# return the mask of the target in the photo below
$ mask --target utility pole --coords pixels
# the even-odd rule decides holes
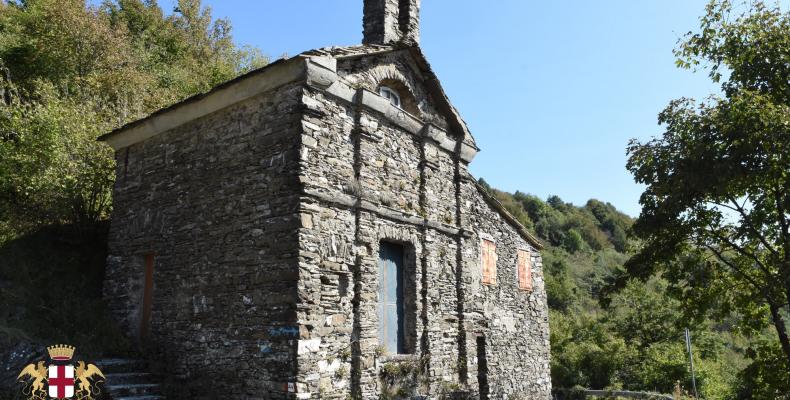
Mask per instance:
[[[691,345],[691,336],[690,332],[687,327],[685,330],[685,341],[687,350],[689,357],[690,370],[692,378],[692,382],[695,398],[699,398],[696,385],[694,369],[693,362],[692,350]]]

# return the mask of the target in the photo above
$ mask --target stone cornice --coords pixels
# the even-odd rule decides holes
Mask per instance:
[[[461,141],[460,144],[460,151],[457,147],[460,140],[449,135],[447,131],[431,123],[427,123],[400,108],[393,105],[387,100],[372,91],[362,88],[356,90],[339,80],[336,70],[336,60],[326,61],[327,57],[309,57],[307,61],[306,75],[308,86],[342,102],[352,105],[358,105],[366,111],[374,113],[380,116],[409,133],[423,139],[428,139],[433,142],[441,149],[451,154],[457,154],[466,164],[470,163],[479,149]]]
[[[406,213],[401,211],[380,205],[373,201],[369,200],[364,197],[359,198],[345,193],[333,192],[330,193],[305,187],[302,191],[302,195],[323,203],[344,207],[351,209],[357,209],[373,213],[380,217],[401,223],[409,224],[414,226],[425,227],[450,235],[459,235],[464,233],[456,227],[438,222],[428,220],[420,216]]]

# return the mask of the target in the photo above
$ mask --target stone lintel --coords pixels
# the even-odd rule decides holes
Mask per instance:
[[[454,153],[455,148],[457,140],[452,138],[445,130],[431,123],[426,123],[423,128],[422,132],[422,136],[433,141],[438,145],[438,147],[443,149],[450,153]]]
[[[420,162],[420,167],[423,168],[429,168],[433,170],[438,170],[440,165],[436,162],[432,160],[425,159]]]
[[[381,142],[383,140],[383,136],[380,135],[375,132],[368,129],[364,129],[360,128],[355,131],[355,132],[359,137],[364,139],[370,142],[377,143]]]
[[[354,105],[357,91],[345,84],[339,81],[336,81],[325,90],[326,93],[344,101]]]
[[[470,173],[466,173],[464,174],[460,174],[459,177],[460,182],[469,183],[475,184],[477,182],[475,178]]]
[[[474,237],[474,232],[470,230],[466,229],[462,229],[459,231],[459,235],[460,235],[465,239],[470,239]]]

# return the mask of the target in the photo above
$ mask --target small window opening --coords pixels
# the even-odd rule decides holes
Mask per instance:
[[[377,88],[378,94],[386,99],[394,106],[418,118],[421,118],[421,111],[413,92],[403,81],[387,78],[379,82]]]
[[[391,104],[397,107],[401,108],[401,99],[399,94],[393,89],[389,87],[385,86],[381,86],[379,89],[379,94],[383,97],[389,100]]]

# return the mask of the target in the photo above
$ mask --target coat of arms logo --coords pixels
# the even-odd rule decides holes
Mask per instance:
[[[18,380],[24,384],[23,394],[30,400],[64,399],[71,398],[78,400],[94,400],[99,393],[98,384],[106,379],[103,374],[94,364],[87,364],[82,361],[77,361],[76,367],[70,363],[76,347],[61,344],[46,347],[53,364],[46,367],[44,360],[33,364],[27,365],[18,376]]]

